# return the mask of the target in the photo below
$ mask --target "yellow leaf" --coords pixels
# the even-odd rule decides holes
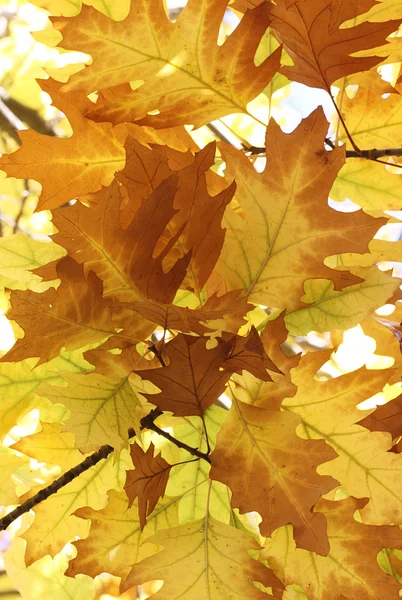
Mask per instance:
[[[301,418],[300,434],[310,439],[323,439],[337,451],[338,457],[317,469],[320,474],[330,475],[339,481],[342,489],[348,494],[358,498],[370,498],[370,502],[361,511],[363,522],[374,525],[382,525],[401,522],[402,516],[402,482],[399,474],[402,468],[402,455],[388,452],[392,445],[392,439],[389,433],[370,432],[356,423],[365,417],[365,412],[358,410],[357,405],[382,390],[392,375],[392,370],[369,371],[364,368],[328,381],[317,381],[313,376],[329,356],[329,352],[323,353],[310,353],[302,357],[298,367],[292,371],[292,380],[299,389],[294,397],[283,402],[282,407],[298,414]]]
[[[88,538],[74,542],[78,552],[77,558],[71,561],[67,574],[73,576],[82,573],[95,577],[105,571],[120,577],[124,581],[130,570],[130,566],[157,552],[161,548],[153,544],[147,543],[150,536],[160,530],[177,525],[177,499],[168,499],[159,503],[152,514],[147,520],[147,525],[142,533],[141,528],[137,501],[129,508],[126,494],[111,490],[109,494],[109,500],[107,506],[101,510],[96,510],[87,507],[77,510],[76,515],[83,519],[91,519],[91,527]]]
[[[53,19],[53,25],[63,34],[62,47],[92,54],[93,62],[85,70],[74,75],[66,86],[67,90],[80,90],[87,93],[112,87],[112,94],[100,97],[99,108],[88,114],[92,118],[114,122],[137,121],[141,124],[162,127],[191,123],[198,127],[222,116],[234,112],[247,113],[247,104],[263,90],[279,67],[280,49],[257,67],[254,63],[254,56],[261,38],[269,24],[268,7],[265,3],[253,11],[249,11],[231,36],[219,47],[216,42],[228,0],[190,0],[174,25],[169,21],[160,0],[137,0],[132,6],[127,18],[116,24],[94,10],[83,7],[80,15],[72,19]],[[127,82],[141,80],[145,83],[133,92],[128,86],[120,90],[115,87]],[[159,114],[147,115],[152,110],[158,110]]]
[[[65,426],[65,430],[75,433],[77,447],[83,452],[97,450],[102,444],[111,444],[118,453],[128,442],[128,428],[133,427],[138,435],[140,431],[140,425],[136,410],[141,404],[127,377],[112,379],[97,373],[85,375],[80,375],[64,372],[62,377],[68,386],[43,385],[38,392],[53,402],[62,402],[72,413]]]
[[[377,562],[377,556],[383,547],[392,548],[400,548],[402,537],[399,527],[369,527],[357,521],[353,513],[364,505],[364,501],[349,498],[338,502],[320,501],[318,509],[323,511],[328,521],[328,536],[330,540],[331,549],[328,557],[318,556],[295,547],[289,527],[283,528],[274,533],[273,540],[267,540],[266,547],[261,554],[261,558],[267,559],[277,575],[284,581],[285,585],[296,583],[308,594],[308,600],[337,600],[351,598],[362,600],[398,600],[399,583],[381,570]]]
[[[24,562],[25,541],[20,538],[15,538],[4,556],[5,567],[12,582],[24,597],[33,600],[82,600],[92,600],[95,596],[95,583],[88,577],[80,575],[76,578],[71,578],[64,575],[68,565],[68,560],[62,552],[53,558],[45,556],[26,568]]]
[[[2,277],[7,278],[7,287],[10,289],[19,289],[21,290],[30,289],[38,293],[47,288],[49,284],[41,284],[41,278],[29,271],[60,258],[66,253],[61,247],[53,243],[48,243],[37,241],[26,235],[21,234],[17,234],[10,237],[4,238],[0,238],[0,282]]]
[[[249,556],[247,549],[257,549],[258,545],[252,537],[234,528],[219,522],[211,517],[162,531],[148,541],[164,546],[164,550],[156,555],[146,558],[134,566],[123,586],[123,591],[152,579],[164,579],[164,584],[158,595],[161,600],[177,600],[181,598],[190,598],[194,600],[245,600],[265,600],[266,595],[253,586],[251,581],[258,581],[266,585],[282,589],[282,584],[267,567]]]
[[[81,350],[73,352],[62,352],[60,356],[41,366],[35,367],[36,359],[28,359],[15,364],[5,362],[0,364],[0,437],[4,437],[18,422],[23,416],[33,409],[38,409],[43,420],[47,421],[62,420],[66,415],[66,410],[59,405],[54,406],[47,400],[37,395],[37,391],[40,385],[44,383],[62,384],[63,380],[61,373],[66,370],[81,373],[91,369],[91,365],[83,359]]]
[[[225,241],[217,268],[233,289],[245,289],[251,301],[275,307],[293,309],[302,307],[300,299],[304,281],[311,277],[328,277],[337,280],[337,287],[341,284],[343,275],[338,279],[338,274],[324,265],[325,257],[336,252],[351,250],[356,251],[357,244],[363,251],[381,223],[361,213],[342,214],[331,209],[328,205],[328,194],[338,171],[343,163],[343,151],[339,149],[327,153],[323,146],[328,124],[321,109],[316,109],[291,135],[283,133],[272,119],[266,135],[267,162],[264,172],[257,175],[250,161],[241,153],[227,146],[221,146],[223,157],[227,163],[227,178],[236,178],[237,186],[236,196],[244,212],[244,216],[227,209],[224,222],[227,228]]]
[[[348,198],[360,206],[367,211],[402,210],[402,174],[390,173],[383,164],[373,162],[357,158],[350,158],[342,168],[338,175],[330,192],[331,199],[341,202]]]
[[[332,281],[323,279],[307,280],[304,285],[305,294],[302,298],[303,302],[310,306],[297,310],[289,311],[285,317],[286,326],[292,335],[305,335],[310,331],[324,332],[333,329],[348,329],[358,324],[360,320],[369,315],[375,310],[385,304],[401,284],[400,280],[374,267],[353,268],[352,272],[365,279],[360,283],[346,287],[341,291],[336,291]]]
[[[101,186],[110,184],[116,171],[124,167],[125,161],[125,152],[123,146],[110,123],[95,123],[84,116],[83,108],[71,95],[60,93],[60,84],[46,82],[42,82],[42,89],[51,94],[54,104],[68,116],[73,132],[72,136],[64,139],[38,133],[31,129],[19,133],[23,145],[11,154],[1,156],[0,167],[10,177],[33,179],[42,184],[42,192],[38,203],[37,210],[56,208],[82,195],[99,190]]]
[[[107,502],[107,492],[112,489],[121,491],[125,480],[126,471],[132,465],[127,452],[121,454],[114,463],[113,453],[61,489],[57,494],[51,496],[35,508],[35,521],[22,536],[27,542],[27,548],[25,558],[27,566],[47,554],[53,556],[59,552],[65,544],[78,536],[82,538],[87,536],[89,528],[89,523],[75,516],[74,511],[87,505],[97,510],[103,508]]]

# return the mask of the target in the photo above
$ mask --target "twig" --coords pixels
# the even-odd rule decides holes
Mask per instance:
[[[197,449],[192,447],[177,439],[172,436],[167,432],[160,428],[154,423],[151,417],[148,423],[147,418],[151,416],[153,411],[148,415],[141,420],[141,426],[143,423],[145,428],[152,430],[171,442],[178,447],[184,449],[192,455],[205,460],[209,463],[211,462],[208,453],[204,453]]]
[[[100,449],[89,456],[82,462],[69,470],[56,480],[20,505],[0,520],[0,531],[5,530],[15,520],[49,497],[57,492],[84,472],[97,464],[97,463],[106,458],[115,450],[111,445],[103,445]],[[186,450],[192,455],[205,460],[210,463],[208,454],[203,453],[178,440],[162,429],[155,425],[154,420],[159,416],[163,414],[159,408],[155,408],[148,414],[140,420],[141,430],[146,428],[154,431],[167,439],[178,447]],[[129,439],[135,437],[135,432],[131,427],[128,431]]]
[[[360,152],[353,150],[346,150],[346,158],[362,158],[368,160],[377,161],[377,159],[381,157],[392,156],[402,156],[402,148],[394,148],[378,149],[374,148],[374,149],[361,150]],[[266,153],[266,148],[253,146],[247,147],[244,146],[244,150],[248,153],[252,155],[262,155]],[[335,145],[330,139],[326,138],[325,142],[331,149],[335,149]]]
[[[87,457],[83,462],[70,469],[59,478],[27,500],[0,520],[0,531],[4,530],[15,520],[23,514],[29,511],[35,506],[48,498],[81,474],[108,456],[115,449],[108,445],[104,445],[96,452]]]
[[[29,196],[29,180],[25,178],[24,183],[24,189],[21,195],[21,199],[20,208],[15,220],[13,231],[14,235],[18,231],[19,227],[19,222],[24,212],[25,205],[26,201]]]

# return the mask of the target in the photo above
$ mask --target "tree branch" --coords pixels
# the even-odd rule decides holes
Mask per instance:
[[[0,520],[0,531],[5,530],[14,521],[22,515],[28,512],[34,507],[45,500],[49,497],[57,492],[84,472],[97,464],[97,463],[106,458],[115,450],[111,445],[103,445],[95,452],[89,456],[83,461],[66,472],[60,477],[34,495],[1,519]],[[154,420],[163,413],[159,408],[155,408],[147,415],[140,420],[141,430],[146,428],[154,431],[167,439],[178,447],[186,450],[192,455],[205,460],[210,463],[209,455],[187,445],[155,425]],[[128,431],[129,439],[135,437],[135,432],[131,427]]]
[[[390,156],[402,156],[402,148],[395,148],[377,149],[375,148],[373,149],[362,150],[359,152],[355,150],[346,150],[346,158],[362,158],[368,160],[376,161],[378,158]],[[266,152],[266,148],[253,146],[248,147],[244,146],[244,151],[252,155],[264,155]],[[335,149],[335,145],[330,139],[326,138],[325,142],[331,149]]]

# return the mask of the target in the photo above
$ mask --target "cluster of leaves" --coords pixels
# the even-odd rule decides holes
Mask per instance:
[[[21,148],[0,158],[0,167],[10,177],[39,181],[42,189],[36,210],[50,209],[56,232],[48,243],[17,235],[0,239],[0,283],[11,291],[9,316],[19,337],[0,363],[1,503],[10,506],[39,496],[46,483],[39,481],[18,499],[12,474],[28,471],[30,459],[55,466],[49,477],[69,471],[106,446],[104,457],[35,507],[33,515],[25,514],[5,563],[27,599],[35,597],[15,556],[25,554],[26,574],[42,561],[52,561],[71,540],[76,550],[58,568],[60,598],[92,598],[94,578],[105,571],[119,578],[121,593],[152,580],[164,581],[154,598],[204,600],[283,598],[384,600],[398,597],[402,533],[401,428],[402,396],[398,390],[402,363],[400,280],[377,263],[402,260],[401,243],[372,239],[393,212],[402,209],[397,148],[393,170],[366,150],[394,147],[400,138],[402,105],[398,81],[393,87],[380,77],[376,66],[400,62],[402,47],[396,32],[402,20],[402,11],[393,0],[236,0],[231,6],[241,21],[224,43],[218,44],[219,31],[229,0],[190,0],[176,20],[170,22],[163,0],[108,1],[36,0],[35,4],[51,11],[52,34],[61,48],[89,54],[88,65],[65,78],[62,72],[38,83],[71,123],[72,137],[60,138],[29,129],[20,133]],[[248,153],[221,142],[198,147],[185,125],[198,128],[234,112],[250,116],[247,105],[262,93],[269,97],[291,81],[339,95],[334,103],[333,142],[322,108],[317,108],[291,133],[284,133],[272,118],[266,126],[265,167],[257,171]],[[357,324],[376,341],[377,354],[392,357],[392,369],[361,368],[336,378],[317,376],[333,350],[310,351],[301,356],[286,352],[288,337],[329,332],[334,349],[342,340],[341,333]],[[10,445],[5,436],[34,408],[40,415],[39,431]],[[364,413],[356,407],[386,387],[393,390],[390,403]],[[328,204],[329,195],[336,203],[350,198],[361,210],[340,213]],[[397,305],[390,318],[372,315],[387,302]],[[255,56],[262,39],[273,50],[256,63]],[[354,96],[345,92],[358,85]]]

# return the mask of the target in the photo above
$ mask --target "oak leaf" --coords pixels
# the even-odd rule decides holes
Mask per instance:
[[[67,573],[71,578],[82,572],[94,578],[105,571],[119,577],[124,581],[130,571],[132,565],[160,550],[160,546],[149,543],[148,538],[160,530],[177,524],[177,501],[169,500],[158,504],[157,508],[150,518],[144,530],[141,527],[137,501],[129,508],[126,493],[112,490],[108,493],[108,504],[100,511],[89,507],[80,508],[75,512],[75,516],[81,519],[91,519],[91,527],[88,537],[74,543],[78,551],[78,556],[70,562]]]
[[[232,492],[232,506],[238,508],[241,513],[257,510],[262,518],[260,529],[263,536],[270,536],[274,530],[282,525],[292,522],[294,526],[296,545],[326,556],[329,550],[325,519],[322,514],[312,512],[313,507],[322,495],[333,489],[337,482],[331,477],[320,477],[316,471],[317,466],[333,458],[335,452],[324,443],[311,440],[303,440],[296,435],[296,428],[300,422],[300,418],[294,418],[276,408],[263,409],[245,404],[235,399],[217,439],[217,446],[211,457],[212,466],[210,477],[228,485]]]
[[[263,90],[279,67],[280,49],[257,67],[254,63],[254,56],[262,36],[269,25],[268,6],[263,5],[247,13],[233,34],[219,47],[216,42],[228,0],[190,0],[174,24],[169,21],[161,0],[140,0],[133,4],[127,17],[116,24],[95,10],[84,7],[79,16],[71,19],[53,18],[53,26],[63,34],[62,47],[90,54],[93,60],[92,64],[71,77],[66,89],[88,93],[136,80],[145,81],[141,88],[124,93],[113,102],[109,98],[107,103],[100,102],[99,118],[117,123],[136,121],[141,124],[162,127],[191,123],[196,127],[233,112],[247,112],[247,104]],[[147,113],[156,109],[160,113],[152,116]],[[96,111],[89,114],[91,119],[96,119]]]
[[[90,524],[74,516],[74,511],[82,507],[89,506],[98,510],[104,507],[107,502],[107,492],[112,489],[121,490],[124,483],[126,470],[132,465],[128,455],[122,453],[114,460],[112,455],[85,472],[65,486],[61,492],[48,498],[46,502],[35,507],[35,520],[28,530],[24,533],[23,538],[28,542],[25,556],[26,564],[29,565],[46,554],[53,556],[58,553],[71,538],[72,531],[80,537],[86,537]],[[34,488],[33,493],[39,491]],[[26,495],[22,500],[28,499]]]
[[[289,332],[293,335],[305,335],[312,330],[323,332],[335,329],[348,329],[358,324],[363,318],[367,317],[377,308],[385,304],[399,288],[400,280],[389,273],[380,271],[375,265],[365,267],[352,267],[351,272],[357,275],[362,279],[361,283],[346,286],[343,290],[338,291],[334,289],[333,281],[326,279],[316,279],[306,280],[304,284],[305,293],[300,300],[309,306],[290,311],[286,314],[285,322]]]
[[[314,2],[302,0],[280,0],[271,10],[271,27],[278,39],[284,46],[295,64],[291,67],[283,67],[282,72],[290,79],[312,87],[324,89],[329,92],[331,84],[342,77],[356,72],[368,70],[380,62],[382,58],[375,56],[358,58],[350,55],[358,51],[374,48],[384,43],[388,35],[397,30],[400,23],[398,20],[381,23],[363,23],[353,27],[339,28],[345,21],[352,20],[362,12],[366,11],[374,4],[374,0],[366,0],[362,2],[346,2],[342,0],[314,0]]]
[[[253,325],[248,335],[244,336],[237,335],[234,337],[224,331],[222,339],[226,341],[232,340],[233,347],[229,355],[222,365],[222,369],[227,369],[233,373],[241,374],[245,370],[264,381],[272,381],[272,377],[267,373],[267,369],[276,373],[281,372],[266,353],[261,339],[255,327]]]
[[[233,289],[245,289],[250,300],[279,308],[295,309],[302,306],[300,299],[304,281],[309,278],[327,277],[336,280],[337,286],[358,281],[354,276],[335,271],[324,265],[325,256],[350,250],[356,251],[356,246],[364,250],[383,221],[361,213],[344,214],[335,211],[328,206],[328,195],[336,175],[344,160],[343,150],[339,148],[327,153],[323,146],[328,124],[321,109],[316,109],[291,135],[283,133],[277,124],[271,120],[266,134],[267,163],[263,173],[257,174],[252,164],[242,153],[227,146],[219,145],[227,166],[227,177],[236,179],[237,187],[236,196],[244,212],[244,216],[227,209],[223,223],[227,228],[225,241],[217,268]]]
[[[62,432],[63,425],[59,423],[42,423],[40,432],[27,436],[23,437],[20,441],[13,445],[14,449],[40,462],[56,465],[63,465],[64,469],[68,470],[82,461],[82,454],[75,446],[75,434]]]
[[[176,416],[202,416],[203,412],[224,392],[226,383],[230,377],[230,372],[221,370],[222,365],[232,346],[232,342],[221,342],[215,347],[211,349],[206,348],[207,338],[200,338],[179,334],[165,346],[165,352],[170,362],[169,366],[163,367],[159,369],[135,371],[143,380],[149,380],[161,390],[159,394],[144,394],[148,401],[154,404],[164,411],[170,411]]]
[[[328,524],[328,535],[330,542],[330,551],[327,557],[314,555],[304,550],[296,548],[289,532],[285,528],[276,532],[273,540],[268,540],[265,548],[261,554],[261,559],[268,559],[271,567],[285,585],[296,584],[308,593],[309,600],[334,600],[354,598],[361,600],[378,600],[382,599],[397,600],[399,596],[398,592],[400,585],[393,577],[383,572],[377,562],[377,555],[384,548],[400,548],[402,541],[402,534],[398,526],[387,526],[377,527],[364,525],[355,519],[354,513],[363,507],[366,501],[348,498],[342,501],[332,502],[321,499],[316,509],[324,513]]]
[[[57,274],[62,282],[58,289],[51,288],[40,295],[31,291],[21,292],[16,291],[11,293],[11,309],[8,313],[8,317],[16,321],[25,332],[24,338],[18,340],[9,352],[0,359],[4,362],[18,361],[31,357],[39,357],[38,366],[57,356],[63,347],[70,350],[98,342],[116,331],[112,321],[112,310],[110,300],[103,299],[102,290],[102,283],[95,273],[91,272],[85,278],[82,266],[78,265],[72,258],[66,256],[57,264]]]
[[[50,209],[59,207],[81,195],[99,190],[103,186],[110,184],[116,171],[121,169],[125,162],[125,152],[123,146],[110,123],[96,123],[84,116],[78,103],[73,101],[75,97],[60,91],[60,84],[43,82],[40,87],[52,96],[53,102],[69,119],[73,132],[70,138],[54,137],[38,133],[30,129],[19,133],[23,145],[18,150],[9,155],[3,155],[0,160],[0,169],[4,170],[9,177],[13,177],[36,180],[41,184],[42,190],[36,210]]]
[[[64,407],[60,412],[61,405],[57,408],[48,400],[37,394],[38,389],[43,382],[49,383],[62,384],[63,380],[61,373],[67,370],[74,372],[82,373],[91,369],[91,365],[82,358],[82,352],[78,351],[68,352],[62,351],[58,357],[40,366],[35,366],[37,359],[26,359],[16,363],[6,362],[0,363],[0,436],[4,437],[27,413],[34,409],[38,410],[42,421],[49,421],[61,420],[66,416]]]
[[[152,442],[145,453],[138,444],[134,443],[130,448],[131,457],[134,465],[134,470],[127,471],[127,477],[124,489],[129,500],[128,508],[130,508],[137,497],[138,499],[138,508],[141,530],[143,530],[146,524],[146,518],[150,516],[156,507],[159,498],[163,498],[172,466],[164,460],[160,454],[154,456],[154,446]]]
[[[210,464],[204,460],[189,461],[189,455],[186,449],[179,449],[177,456],[173,456],[169,459],[178,463],[172,469],[166,491],[167,496],[178,497],[178,519],[180,524],[190,522],[205,517],[207,512],[216,519],[227,524],[232,524],[235,519],[233,510],[230,505],[230,490],[219,481],[213,481],[209,478]],[[216,437],[227,415],[227,411],[217,405],[212,405],[205,412],[202,420],[198,417],[189,417],[183,418],[173,424],[175,437],[192,447],[197,448],[202,452],[208,453],[208,449],[213,450],[216,444]]]
[[[281,372],[270,371],[271,381],[264,381],[248,372],[244,372],[240,375],[234,373],[231,379],[231,384],[227,391],[228,396],[236,398],[244,403],[263,408],[270,407],[270,408],[279,407],[284,398],[289,398],[295,395],[297,388],[291,379],[290,372],[292,368],[296,367],[301,355],[288,356],[280,346],[286,342],[288,335],[284,320],[284,312],[275,319],[268,322],[261,336],[261,340],[268,355]]]
[[[402,466],[402,456],[391,452],[392,440],[390,433],[371,432],[357,424],[364,415],[356,406],[381,391],[393,375],[391,369],[375,371],[362,368],[354,372],[326,381],[319,381],[313,377],[330,355],[330,351],[310,353],[301,358],[299,366],[291,371],[292,379],[298,389],[294,396],[283,401],[282,408],[295,412],[301,417],[300,434],[311,439],[325,439],[326,443],[334,448],[339,457],[319,467],[317,472],[336,478],[346,493],[357,498],[371,498],[361,511],[363,522],[372,525],[382,525],[399,522],[402,514],[402,486],[398,474]]]
[[[53,239],[68,250],[75,260],[85,265],[89,263],[91,268],[103,281],[105,297],[111,296],[121,302],[149,299],[167,303],[171,302],[185,275],[190,258],[189,252],[177,260],[171,270],[164,272],[163,261],[182,233],[181,228],[154,257],[155,247],[161,235],[175,214],[173,203],[177,188],[177,175],[173,174],[159,185],[149,198],[145,198],[128,228],[124,230],[120,224],[120,209],[121,197],[119,187],[116,181],[110,187],[102,190],[99,203],[91,208],[79,204],[54,212],[54,222],[59,231]]]
[[[342,115],[350,134],[357,145],[362,148],[384,148],[391,147],[398,137],[402,121],[402,99],[400,95],[395,93],[388,95],[384,98],[374,91],[362,87],[358,89],[356,96],[352,100],[346,96],[342,105]],[[347,144],[347,137],[343,132],[340,138]]]
[[[66,386],[44,385],[37,392],[55,403],[61,402],[70,410],[71,416],[66,422],[64,430],[75,433],[76,439],[76,446],[83,452],[96,451],[102,444],[111,444],[117,453],[128,444],[128,428],[133,427],[136,433],[140,435],[140,424],[136,409],[141,406],[141,402],[130,384],[128,376],[111,379],[98,373],[90,373],[86,375],[74,374],[66,372],[63,375]]]
[[[22,290],[29,289],[38,293],[45,289],[49,286],[40,282],[38,275],[31,272],[35,269],[39,268],[50,261],[58,260],[63,256],[64,251],[56,245],[38,241],[26,235],[19,233],[12,236],[0,238],[0,287],[3,285],[9,289],[17,289]]]
[[[149,541],[163,546],[164,550],[156,555],[149,557],[134,565],[122,587],[123,591],[155,578],[164,580],[163,588],[154,596],[159,600],[175,600],[191,593],[192,600],[220,600],[225,599],[242,600],[246,597],[251,600],[262,600],[266,598],[265,594],[252,585],[251,581],[258,581],[264,585],[282,589],[282,584],[269,568],[249,556],[247,549],[258,549],[259,546],[252,537],[241,531],[215,520],[211,516],[190,523],[159,532],[156,536],[151,537]]]
[[[379,406],[369,415],[364,417],[358,424],[372,431],[378,431],[389,432],[394,440],[402,435],[402,394],[383,405]]]
[[[215,159],[215,143],[208,144],[194,156],[190,153],[179,153],[165,147],[152,146],[149,150],[129,137],[126,142],[127,159],[126,166],[116,177],[123,185],[121,211],[120,219],[124,228],[130,224],[140,205],[157,187],[173,173],[177,173],[178,183],[173,205],[176,211],[156,247],[156,251],[164,245],[185,226],[182,234],[164,261],[165,271],[173,266],[177,259],[191,250],[191,258],[187,273],[180,287],[194,290],[199,298],[201,291],[212,272],[217,261],[223,244],[225,232],[221,227],[221,221],[227,205],[231,200],[235,191],[235,183],[223,188],[217,195],[210,195],[207,187],[206,176]]]

